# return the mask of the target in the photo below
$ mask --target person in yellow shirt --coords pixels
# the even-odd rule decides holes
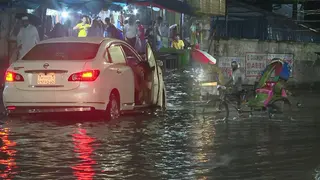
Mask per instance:
[[[72,29],[77,30],[79,30],[78,35],[78,37],[87,37],[87,34],[88,30],[91,26],[91,24],[89,22],[88,17],[84,16],[83,16],[80,23],[79,23]]]
[[[171,46],[172,48],[179,49],[179,50],[184,49],[185,44],[184,43],[181,39],[180,41],[180,36],[177,34],[174,39]]]

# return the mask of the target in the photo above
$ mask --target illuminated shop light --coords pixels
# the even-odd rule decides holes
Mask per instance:
[[[65,11],[63,12],[62,13],[62,17],[67,18],[69,15],[69,13]]]
[[[134,15],[138,14],[138,9],[134,9],[133,12]]]

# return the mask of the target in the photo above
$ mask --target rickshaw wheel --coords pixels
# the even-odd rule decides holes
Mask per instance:
[[[223,120],[227,121],[229,117],[229,111],[228,104],[224,101],[219,100],[215,101],[208,101],[205,107],[203,108],[202,113],[204,118],[206,118],[215,117],[213,118],[219,120]]]
[[[267,106],[267,111],[269,119],[271,119],[278,118],[282,120],[292,120],[292,105],[290,101],[286,98],[280,98],[282,99],[277,99],[271,102],[270,103],[268,107]]]

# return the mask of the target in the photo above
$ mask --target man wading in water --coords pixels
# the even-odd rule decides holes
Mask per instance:
[[[231,85],[232,90],[232,94],[235,98],[237,102],[237,109],[240,110],[241,100],[241,95],[243,88],[242,90],[242,85],[244,81],[244,77],[240,70],[240,68],[239,64],[235,61],[234,60],[231,64],[232,72],[232,78],[227,82],[226,86],[230,86]]]

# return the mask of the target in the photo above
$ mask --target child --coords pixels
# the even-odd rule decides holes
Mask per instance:
[[[172,48],[179,49],[179,50],[184,49],[184,45],[185,46],[183,41],[179,39],[181,38],[180,37],[179,34],[177,34],[174,39],[171,46]]]

